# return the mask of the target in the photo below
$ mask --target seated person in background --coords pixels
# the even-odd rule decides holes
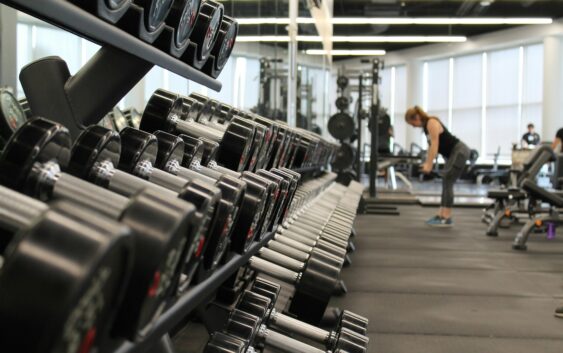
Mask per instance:
[[[551,147],[555,152],[559,152],[561,150],[557,148],[562,144],[563,138],[563,128],[560,128],[557,132],[554,140]]]
[[[539,134],[534,131],[535,127],[532,123],[531,123],[527,125],[528,132],[522,136],[522,147],[525,148],[531,148],[536,146],[540,144],[541,139]]]

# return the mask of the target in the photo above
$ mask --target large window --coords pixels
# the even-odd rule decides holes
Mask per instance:
[[[520,52],[519,48],[514,48],[505,50],[491,52],[487,54],[487,74],[486,115],[486,140],[485,157],[490,157],[499,151],[502,155],[506,156],[510,154],[512,144],[518,142],[518,137],[521,130],[519,122],[519,79],[519,74]]]
[[[407,102],[406,98],[407,92],[407,83],[406,66],[392,67],[393,88],[392,103],[390,112],[394,129],[394,141],[408,150],[411,146],[406,146],[406,133],[407,125],[404,119],[405,113],[407,109]]]
[[[481,153],[482,119],[482,84],[483,80],[479,73],[482,72],[482,54],[474,55],[457,58],[454,62],[453,72],[452,103],[452,113],[451,130],[471,148],[476,149]]]
[[[537,45],[528,46],[524,48],[523,63],[523,82],[521,120],[521,127],[525,128],[528,123],[534,123],[537,132],[542,130],[542,107],[543,85],[543,45]]]
[[[449,100],[450,74],[450,60],[444,59],[425,63],[423,70],[423,83],[425,87],[423,98],[423,105],[427,112],[431,115],[439,117],[446,126],[449,126],[449,108],[450,104]]]
[[[423,63],[423,105],[431,115],[437,115],[451,131],[472,148],[478,150],[483,159],[490,160],[500,151],[500,158],[506,160],[510,159],[512,144],[519,143],[528,123],[534,123],[537,130],[541,130],[543,71],[543,44],[524,46],[432,61]]]

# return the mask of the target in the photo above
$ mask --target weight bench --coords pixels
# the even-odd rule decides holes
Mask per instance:
[[[492,190],[487,193],[487,197],[496,201],[487,208],[482,220],[489,225],[486,232],[487,236],[498,236],[498,227],[503,227],[502,221],[509,217],[512,221],[512,213],[521,209],[520,203],[528,198],[527,194],[520,189],[512,188],[511,189],[499,190]]]
[[[549,213],[528,220],[514,240],[512,247],[516,250],[526,250],[527,248],[526,242],[527,242],[529,235],[534,229],[547,226],[547,236],[549,240],[555,237],[555,229],[559,224],[563,223],[563,219],[559,218],[559,209],[563,208],[563,197],[555,193],[549,191],[539,186],[531,180],[525,180],[522,187],[528,194],[531,200],[538,200],[543,202],[549,204]]]
[[[497,236],[499,226],[503,226],[502,222],[510,216],[510,223],[504,223],[506,227],[510,226],[515,220],[514,213],[527,213],[527,208],[521,203],[527,200],[527,195],[522,189],[522,184],[527,181],[535,178],[545,164],[554,160],[556,156],[549,146],[543,145],[534,150],[523,163],[523,170],[519,172],[518,178],[513,185],[507,189],[490,190],[486,196],[496,201],[485,209],[485,213],[482,219],[488,226],[486,233],[487,236]]]

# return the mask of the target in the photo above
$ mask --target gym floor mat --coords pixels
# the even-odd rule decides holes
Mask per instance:
[[[511,243],[520,226],[516,225],[501,232],[498,238],[485,237],[485,225],[480,222],[481,211],[473,209],[456,209],[454,213],[455,227],[451,229],[428,228],[424,223],[435,211],[418,206],[399,206],[400,217],[359,216],[356,222],[357,236],[355,240],[357,251],[352,257],[353,264],[342,273],[350,292],[344,297],[335,299],[330,303],[360,313],[370,319],[370,353],[484,353],[563,352],[563,321],[553,317],[553,311],[559,305],[563,305],[563,237],[552,241],[546,240],[544,235],[532,235],[527,252],[517,252],[511,249]]]

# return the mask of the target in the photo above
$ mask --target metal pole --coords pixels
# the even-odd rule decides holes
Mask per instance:
[[[357,164],[356,168],[357,172],[357,180],[359,181],[361,180],[362,162],[362,157],[363,153],[362,146],[362,124],[361,113],[363,105],[362,99],[363,95],[363,76],[361,73],[359,76],[358,103],[357,118],[358,123],[357,134],[358,135],[357,140]]]
[[[296,121],[297,105],[296,107],[297,95],[297,40],[298,28],[297,23],[299,0],[289,0],[289,13],[290,23],[288,27],[288,32],[290,40],[288,46],[288,84],[287,95],[288,99],[287,104],[287,121],[289,126],[296,127]]]
[[[379,97],[379,84],[381,63],[379,59],[374,59],[372,69],[372,99],[371,114],[372,124],[371,145],[370,168],[370,197],[375,198],[377,193],[376,184],[378,167],[378,163],[379,117],[380,102]]]

